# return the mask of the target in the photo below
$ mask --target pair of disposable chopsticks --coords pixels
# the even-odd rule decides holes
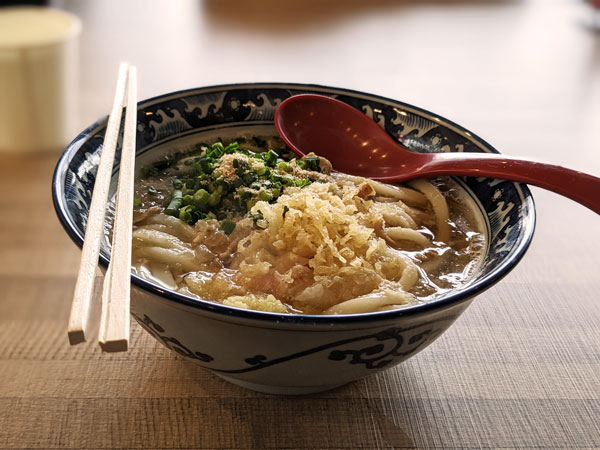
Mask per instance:
[[[123,106],[126,108],[123,134],[115,217],[113,227],[112,249],[110,263],[105,275],[102,296],[102,311],[98,339],[102,350],[107,352],[126,351],[128,347],[130,330],[130,295],[132,222],[134,195],[133,181],[134,177],[137,105],[136,68],[123,61],[120,66],[113,106],[109,117],[95,182],[86,228],[79,272],[74,294],[68,328],[69,344],[74,345],[89,339],[91,331],[91,314],[95,275],[103,232],[111,175],[120,128]]]

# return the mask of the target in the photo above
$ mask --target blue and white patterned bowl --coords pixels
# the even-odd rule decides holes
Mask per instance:
[[[478,204],[486,220],[489,236],[489,248],[481,271],[471,283],[432,302],[399,310],[346,316],[285,315],[238,309],[191,298],[165,290],[132,274],[132,314],[142,327],[168,348],[238,385],[268,393],[297,394],[326,390],[391,367],[412,356],[430,344],[452,324],[476,296],[497,282],[513,268],[524,254],[532,238],[535,222],[534,203],[527,187],[518,183],[482,178],[457,179]],[[356,91],[312,85],[273,83],[252,83],[200,88],[168,94],[141,102],[138,107],[137,163],[156,159],[171,146],[192,140],[206,141],[218,137],[229,138],[244,135],[277,134],[272,121],[278,104],[289,96],[301,93],[315,93],[335,97],[366,113],[396,139],[402,136],[403,144],[418,152],[498,152],[490,145],[462,127],[434,114],[401,102]],[[55,209],[63,227],[76,244],[81,247],[95,175],[107,123],[106,117],[83,131],[68,147],[57,164],[52,186]],[[106,268],[109,258],[109,247],[107,239],[101,247],[100,264]]]

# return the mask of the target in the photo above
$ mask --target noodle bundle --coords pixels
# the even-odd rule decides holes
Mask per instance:
[[[160,173],[152,172],[138,181],[136,188],[141,205],[137,208],[133,237],[133,266],[138,274],[167,288],[188,295],[236,307],[283,313],[330,314],[354,314],[400,307],[429,299],[456,285],[456,276],[445,278],[448,273],[464,273],[460,283],[465,282],[484,252],[485,242],[472,213],[468,220],[453,222],[448,198],[454,204],[464,203],[451,188],[445,195],[430,181],[417,180],[400,187],[340,174],[331,174],[327,160],[311,155],[304,160],[282,158],[272,149],[258,153],[220,145],[202,148],[195,157],[178,158]],[[181,170],[192,165],[196,166],[182,179]],[[431,266],[427,273],[423,268],[424,264]]]

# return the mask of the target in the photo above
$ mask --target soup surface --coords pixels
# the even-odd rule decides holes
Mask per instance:
[[[449,179],[416,180],[404,185],[390,185],[332,172],[328,161],[315,155],[295,160],[280,139],[255,137],[227,143],[198,144],[143,167],[137,180],[133,235],[132,264],[136,273],[166,288],[188,295],[236,307],[282,313],[337,314],[359,313],[396,308],[433,299],[468,282],[479,266],[487,248],[483,222],[472,201],[456,183]]]

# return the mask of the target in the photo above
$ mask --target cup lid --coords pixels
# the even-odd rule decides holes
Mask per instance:
[[[34,47],[58,43],[78,34],[81,29],[81,20],[71,13],[53,8],[43,7],[9,7],[0,9],[0,49],[9,48]]]

